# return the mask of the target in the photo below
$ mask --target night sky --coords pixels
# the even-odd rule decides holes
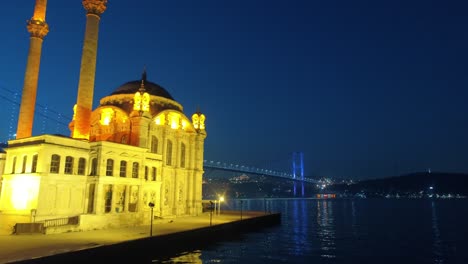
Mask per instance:
[[[176,100],[182,104],[186,115],[191,117],[198,105],[207,118],[206,123],[208,136],[205,142],[205,159],[289,171],[292,151],[304,152],[306,177],[376,178],[425,170],[468,173],[468,4],[464,1],[390,1],[238,0],[180,0],[174,1],[136,0],[111,0],[101,18],[93,109],[97,107],[99,100],[127,81],[140,79],[145,65],[149,80],[166,88]],[[33,134],[56,133],[70,135],[67,127],[76,99],[85,23],[85,12],[79,0],[49,0],[46,19],[51,30],[44,40]],[[25,69],[29,43],[26,21],[32,17],[35,0],[22,1],[2,1],[0,56],[0,140],[5,142],[16,130],[16,122]]]

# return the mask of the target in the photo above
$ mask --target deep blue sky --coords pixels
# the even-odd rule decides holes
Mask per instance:
[[[204,0],[156,1],[152,0],[111,0],[101,20],[95,91],[94,109],[100,99],[127,81],[139,79],[146,64],[148,79],[165,87],[184,107],[185,114],[191,116],[198,104],[207,117],[206,159],[288,170],[292,151],[304,151],[306,175],[353,178],[374,178],[425,170],[468,173],[468,4],[463,1],[389,1],[239,0],[234,1]],[[47,19],[51,30],[44,40],[38,94],[38,111],[45,111],[41,106],[47,106],[50,116],[68,125],[75,104],[85,22],[85,12],[79,0],[67,1],[48,0]],[[6,1],[2,4],[0,54],[0,121],[0,139],[7,140],[11,123],[15,132],[18,107],[3,97],[18,101],[9,91],[21,92],[29,42],[24,22],[32,16],[35,0],[23,1]],[[69,134],[66,127],[36,115],[34,134],[49,133]],[[60,117],[53,111],[63,113]]]

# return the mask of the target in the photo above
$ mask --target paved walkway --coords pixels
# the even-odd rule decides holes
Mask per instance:
[[[53,255],[58,253],[69,252],[99,246],[106,245],[147,237],[150,235],[150,225],[144,226],[107,229],[101,230],[55,234],[43,235],[39,234],[31,235],[0,235],[0,263],[5,263]],[[178,232],[210,226],[210,213],[205,213],[199,216],[189,217],[181,217],[170,219],[155,220],[153,223],[153,236]],[[229,222],[240,220],[240,212],[226,212],[219,215],[213,215],[212,221],[212,225],[216,225]],[[262,212],[243,212],[243,219],[259,216],[265,214]]]

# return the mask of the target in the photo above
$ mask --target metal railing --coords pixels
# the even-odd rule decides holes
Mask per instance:
[[[42,221],[44,225],[45,228],[50,227],[54,227],[68,225],[78,225],[79,223],[79,216],[74,216],[72,217],[61,218],[55,219],[49,219]]]
[[[14,227],[14,234],[44,234],[47,227],[55,227],[69,225],[78,225],[79,223],[79,216],[72,216],[74,217],[69,217],[54,219],[49,219],[32,223],[16,223]]]
[[[17,223],[14,228],[14,234],[41,234],[45,233],[44,223]]]

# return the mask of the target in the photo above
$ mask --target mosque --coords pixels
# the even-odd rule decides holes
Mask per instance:
[[[16,139],[8,141],[8,145],[0,155],[0,229],[12,230],[17,223],[64,223],[65,227],[55,226],[56,232],[73,231],[148,224],[152,216],[164,218],[199,215],[202,211],[202,184],[204,141],[206,137],[205,116],[198,110],[189,118],[184,114],[182,106],[162,87],[148,80],[145,70],[140,79],[123,84],[101,100],[98,108],[92,109],[100,17],[107,7],[107,0],[82,0],[86,13],[86,26],[77,95],[73,119],[69,124],[70,136],[46,134],[35,136],[32,131],[42,43],[48,32],[48,26],[45,20],[47,0],[36,0],[33,17],[28,21],[27,28],[30,33],[30,46],[18,119]]]

